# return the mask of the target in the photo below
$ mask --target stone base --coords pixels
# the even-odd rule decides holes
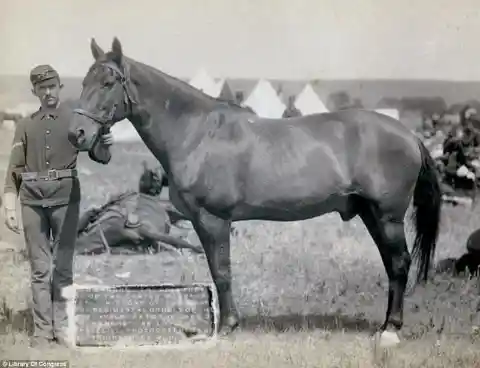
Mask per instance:
[[[213,300],[211,287],[203,285],[193,286],[155,286],[134,287],[130,286],[105,289],[99,288],[78,288],[76,292],[74,318],[73,324],[75,345],[80,346],[154,345],[177,344],[194,339],[207,339],[214,336],[216,324],[212,306]]]
[[[205,272],[205,260],[199,255],[173,261],[164,255],[102,255],[98,256],[77,256],[75,260],[75,282],[68,297],[69,339],[74,346],[133,346],[176,345],[187,342],[209,339],[215,336],[218,318],[215,288],[209,274]],[[203,271],[192,269],[201,267]]]

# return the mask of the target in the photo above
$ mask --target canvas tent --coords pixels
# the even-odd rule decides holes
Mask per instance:
[[[215,93],[214,93],[213,97],[223,99],[221,100],[235,101],[235,95],[232,90],[232,89],[229,84],[225,79],[221,79],[216,85]]]
[[[313,90],[312,86],[308,83],[298,95],[294,103],[296,108],[301,112],[303,116],[311,114],[328,112],[328,110],[324,104],[320,99],[317,93]]]
[[[244,103],[247,106],[253,109],[258,116],[266,118],[281,118],[282,115],[286,108],[285,104],[280,99],[276,91],[268,81],[261,79],[247,98]]]
[[[216,92],[218,88],[216,83],[214,79],[210,76],[204,68],[201,68],[190,81],[189,84],[194,87],[198,89],[208,95],[215,97]]]
[[[141,138],[129,120],[125,119],[120,121],[112,126],[111,131],[115,141],[120,142],[137,142],[141,141]]]
[[[380,109],[375,109],[376,112],[389,116],[395,119],[399,120],[400,118],[399,110],[398,109],[388,108],[384,108]]]

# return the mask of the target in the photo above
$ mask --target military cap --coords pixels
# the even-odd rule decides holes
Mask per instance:
[[[45,64],[43,65],[39,65],[32,69],[31,73],[30,74],[30,80],[33,85],[48,80],[55,78],[59,78],[59,74],[57,72],[52,66]]]

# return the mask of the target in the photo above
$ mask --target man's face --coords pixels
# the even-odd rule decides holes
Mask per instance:
[[[57,106],[59,101],[59,97],[62,86],[57,78],[53,78],[48,80],[37,83],[34,87],[32,91],[35,96],[39,98],[42,107],[48,107],[53,108]]]

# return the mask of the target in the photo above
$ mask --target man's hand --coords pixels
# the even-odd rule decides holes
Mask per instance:
[[[101,140],[102,144],[109,146],[113,144],[114,142],[113,134],[110,132],[101,136]]]
[[[6,209],[5,210],[5,224],[7,228],[14,232],[18,234],[20,233],[20,230],[18,225],[18,221],[16,213],[16,210]]]
[[[17,195],[14,193],[8,192],[4,194],[4,210],[5,224],[7,228],[14,232],[18,234],[20,233],[20,229],[19,229],[17,216],[16,209]]]

